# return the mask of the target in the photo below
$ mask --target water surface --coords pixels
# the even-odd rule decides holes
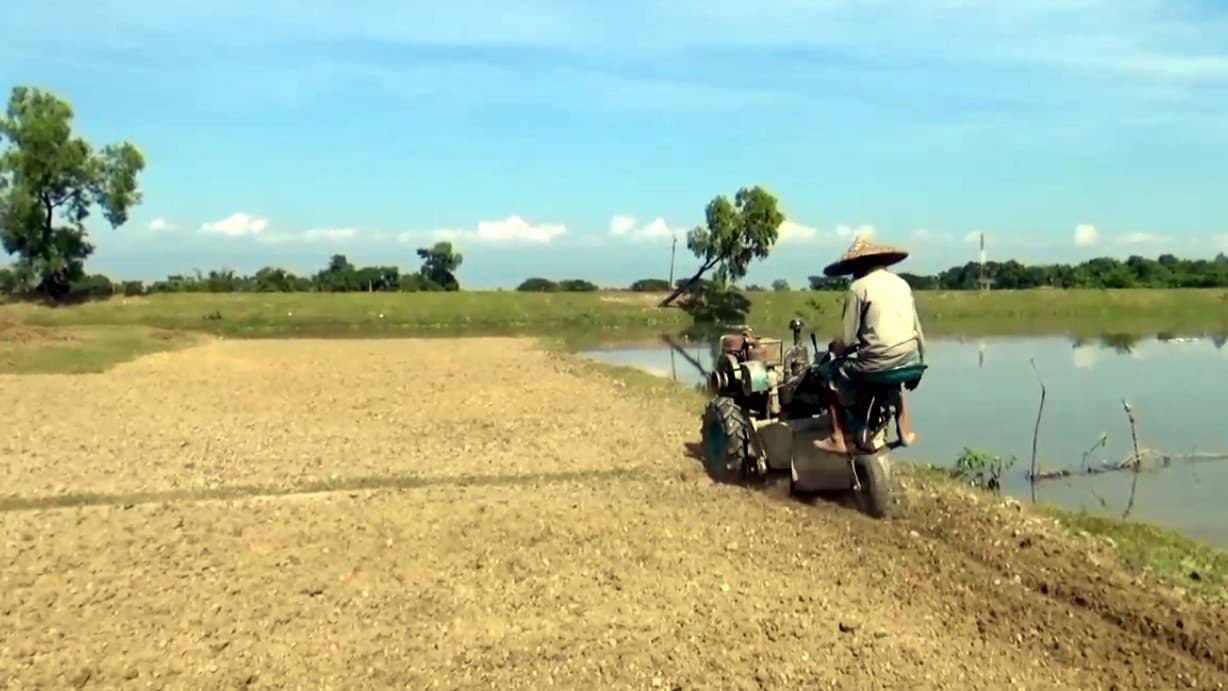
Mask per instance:
[[[1042,469],[1079,468],[1085,452],[1107,433],[1107,444],[1090,454],[1091,463],[1120,462],[1132,452],[1131,429],[1121,401],[1128,400],[1134,410],[1140,447],[1169,453],[1228,452],[1228,351],[1223,338],[1145,339],[1108,338],[1093,342],[1072,342],[1068,337],[931,340],[926,355],[930,368],[919,388],[910,395],[919,442],[900,453],[907,458],[951,466],[965,447],[1018,459],[1005,478],[1004,492],[1030,499],[1031,488],[1026,478],[1040,396],[1039,374],[1047,390],[1038,443],[1038,464]],[[1228,485],[1228,461],[1176,462],[1169,468],[1140,475],[1131,517],[1172,527],[1190,535],[1228,547],[1228,503],[1221,498]],[[635,366],[689,385],[703,385],[705,372],[712,364],[712,348],[706,343],[684,343],[677,349],[664,344],[656,347],[609,347],[585,351],[588,356],[610,363]],[[1096,513],[1121,515],[1129,497],[1132,473],[1119,472],[1042,482],[1036,490],[1040,501]]]

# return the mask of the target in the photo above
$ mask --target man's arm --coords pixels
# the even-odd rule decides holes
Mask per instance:
[[[841,355],[852,349],[858,341],[858,336],[860,329],[860,322],[862,307],[861,300],[854,290],[850,288],[846,295],[842,317],[842,332],[836,340],[834,350],[836,355]]]
[[[918,348],[918,353],[923,363],[925,356],[925,339],[914,296],[913,307],[914,326]]]

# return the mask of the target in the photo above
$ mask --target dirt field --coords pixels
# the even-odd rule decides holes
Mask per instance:
[[[1068,538],[1015,503],[961,498],[954,490],[911,487],[900,519],[878,523],[832,503],[803,504],[769,493],[712,485],[685,449],[698,435],[697,417],[520,340],[221,342],[138,360],[101,375],[0,377],[0,411],[10,430],[1,439],[3,569],[0,573],[0,688],[666,688],[1136,689],[1223,688],[1228,680],[1228,616],[1123,571],[1106,545]]]

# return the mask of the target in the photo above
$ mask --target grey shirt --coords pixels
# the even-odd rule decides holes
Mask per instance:
[[[911,288],[906,281],[894,273],[880,268],[870,272],[850,284],[844,309],[842,341],[847,346],[856,346],[856,364],[851,366],[860,371],[881,371],[906,365],[924,355],[924,336],[917,312]]]

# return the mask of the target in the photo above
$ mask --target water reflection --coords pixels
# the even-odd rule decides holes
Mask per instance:
[[[1095,364],[1100,347],[1096,345],[1087,343],[1081,344],[1076,343],[1072,348],[1074,366],[1080,369],[1091,369]]]
[[[1026,479],[1039,397],[1038,372],[1048,391],[1038,442],[1038,466],[1048,471],[1118,464],[1132,451],[1129,426],[1121,402],[1128,399],[1137,417],[1140,446],[1162,455],[1228,451],[1228,362],[1225,337],[1197,338],[1110,335],[1097,339],[1042,338],[1022,339],[931,339],[926,352],[931,372],[911,396],[920,441],[906,452],[909,457],[937,463],[951,464],[965,447],[1019,459],[1004,481],[1004,491],[1023,497],[1031,494]],[[1169,468],[1141,475],[1132,517],[1167,524],[1197,536],[1228,545],[1228,506],[1219,499],[1228,482],[1228,460],[1199,462],[1174,461]],[[607,362],[636,366],[703,389],[714,359],[716,340],[691,340],[681,337],[655,347],[607,348],[590,353]],[[1074,508],[1121,515],[1128,495],[1131,473],[1112,472],[1086,477],[1063,477],[1040,486],[1040,499]]]

